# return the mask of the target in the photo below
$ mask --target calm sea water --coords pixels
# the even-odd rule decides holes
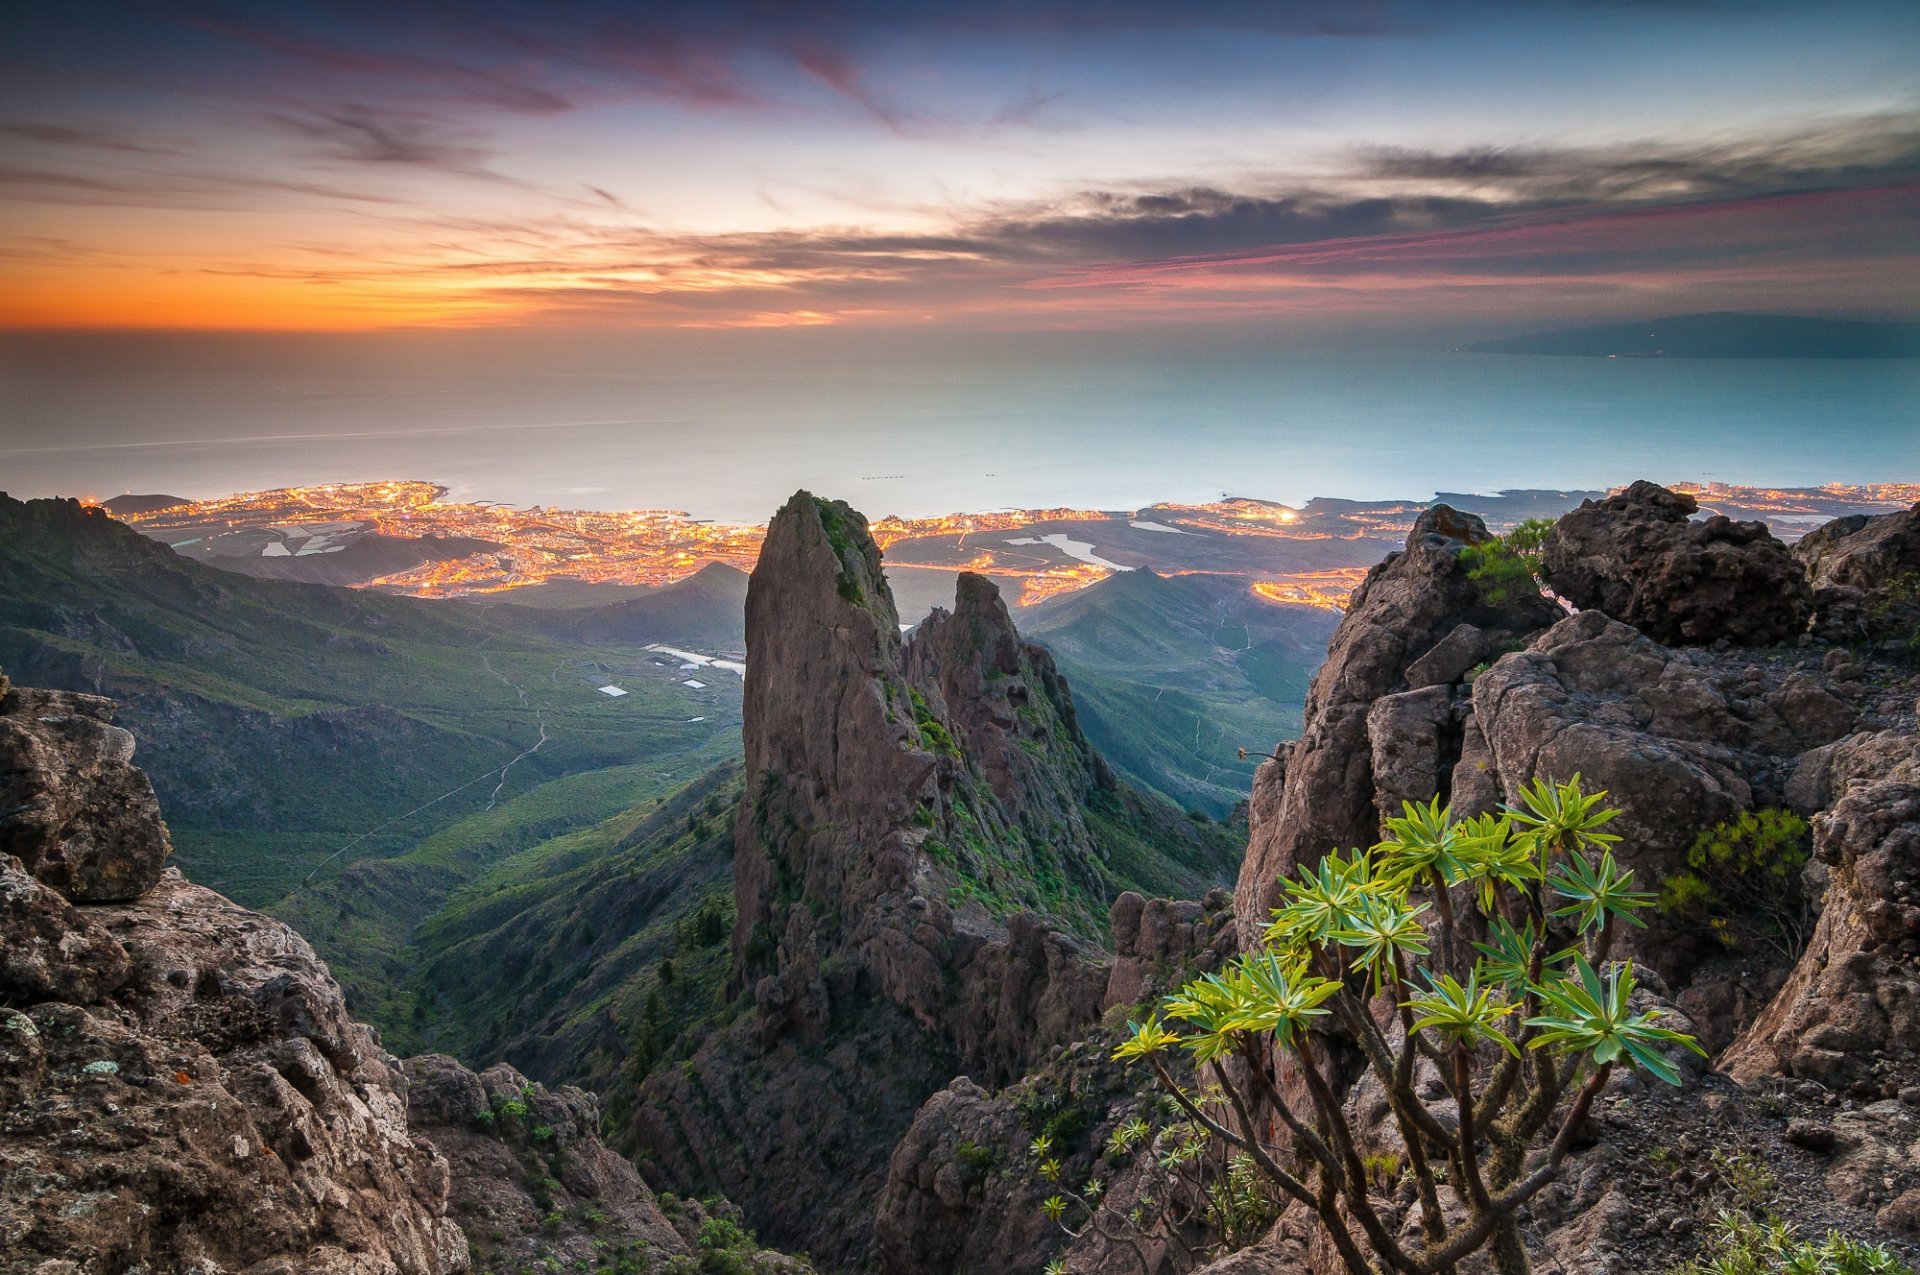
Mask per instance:
[[[789,346],[763,359],[734,360],[710,347],[680,358],[503,345],[358,340],[352,343],[72,349],[17,342],[0,349],[0,487],[19,495],[163,492],[192,497],[304,483],[407,477],[442,481],[460,497],[581,508],[673,507],[724,520],[761,520],[798,486],[844,497],[873,516],[1058,505],[1121,508],[1240,494],[1296,502],[1315,496],[1423,497],[1440,490],[1603,487],[1641,477],[1765,484],[1920,480],[1920,362],[1594,360],[1408,353],[1167,355],[994,346],[939,357],[839,350],[825,358]]]

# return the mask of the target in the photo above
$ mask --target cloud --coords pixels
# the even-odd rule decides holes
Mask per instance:
[[[1903,181],[1920,175],[1920,116],[1910,113],[1867,116],[1779,134],[1688,146],[1656,143],[1614,147],[1510,149],[1480,148],[1448,152],[1392,147],[1365,149],[1357,156],[1359,177],[1473,190],[1483,197],[1533,201],[1675,201]]]
[[[456,135],[448,127],[424,115],[377,111],[355,105],[328,111],[275,115],[275,123],[318,144],[314,152],[317,157],[336,163],[416,167],[462,176],[499,180],[486,166],[491,154],[465,134]]]
[[[106,128],[76,126],[35,121],[0,121],[0,136],[19,139],[47,146],[150,155],[176,153],[174,149],[135,141]]]

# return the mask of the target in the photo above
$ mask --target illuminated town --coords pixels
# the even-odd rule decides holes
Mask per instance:
[[[751,570],[764,533],[760,525],[719,523],[668,510],[566,510],[447,500],[448,490],[428,481],[394,481],[280,489],[156,507],[108,508],[144,533],[196,558],[255,574],[315,579],[436,598],[497,594],[552,583],[653,588],[683,580],[711,562]],[[1085,588],[1117,571],[1143,569],[1174,575],[1200,572],[1244,578],[1255,595],[1274,603],[1340,610],[1371,564],[1398,545],[1423,502],[1312,501],[1300,508],[1240,497],[1204,504],[1167,504],[1126,512],[1058,508],[955,514],[923,519],[880,518],[871,527],[892,568],[978,572],[1002,579],[1022,606]],[[1777,489],[1678,485],[1698,497],[1705,510],[1767,520],[1789,540],[1830,517],[1893,508],[1920,500],[1920,485]],[[1552,492],[1468,498],[1495,530],[1569,508],[1588,493]],[[304,573],[330,554],[341,571],[324,578]],[[397,546],[412,564],[396,570],[379,550]]]

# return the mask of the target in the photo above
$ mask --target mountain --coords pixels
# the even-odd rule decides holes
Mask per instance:
[[[1662,318],[1641,323],[1616,324],[1552,331],[1465,346],[1468,353],[1547,355],[1582,357],[1649,357],[1739,359],[1871,359],[1920,357],[1920,323],[1837,320],[1806,317],[1719,312]]]
[[[1245,798],[1258,757],[1299,732],[1301,705],[1339,616],[1322,609],[1266,602],[1252,592],[1243,578],[1198,574],[1163,577],[1145,569],[1114,574],[1090,587],[1019,610],[1021,632],[1047,646],[1071,681],[1087,737],[1130,782],[1219,818]],[[1255,760],[1239,759],[1243,747]]]
[[[102,506],[117,517],[155,512],[159,510],[171,508],[188,503],[186,499],[162,494],[129,494],[114,497],[103,502]]]
[[[837,1264],[856,1262],[870,1244],[868,1215],[892,1146],[921,1102],[964,1068],[1004,1078],[1099,1014],[1109,977],[1107,910],[1130,888],[1192,895],[1233,880],[1237,836],[1120,781],[1081,732],[1072,692],[1044,649],[1022,641],[990,580],[960,574],[953,611],[936,611],[906,642],[864,518],[844,505],[799,494],[775,516],[748,588],[742,770],[719,771],[672,799],[500,865],[418,929],[411,948],[430,1039],[503,1054],[543,1078],[593,1078],[651,1176],[689,1193],[739,1186],[741,1206],[763,1234]]]
[[[653,643],[690,647],[703,651],[740,649],[744,641],[748,574],[724,563],[709,562],[689,577],[624,600],[542,613],[535,625],[545,631],[591,643],[613,645],[645,645]],[[508,595],[517,603],[519,594]]]
[[[729,674],[692,689],[674,659],[637,650],[565,641],[498,622],[485,611],[355,590],[250,578],[200,565],[75,502],[0,500],[0,668],[45,686],[114,696],[144,745],[181,862],[202,879],[254,904],[275,904],[312,877],[311,890],[353,864],[423,849],[424,861],[390,899],[409,925],[434,901],[427,880],[602,818],[685,782],[736,751],[738,681]],[[432,834],[470,820],[462,848],[432,844]],[[316,933],[324,952],[352,964],[357,952]],[[616,699],[595,689],[613,683],[631,693]]]

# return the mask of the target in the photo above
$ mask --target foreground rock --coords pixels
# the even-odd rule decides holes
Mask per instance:
[[[258,1270],[438,1275],[467,1270],[466,1240],[446,1213],[447,1161],[408,1131],[404,1080],[367,1028],[349,1020],[339,989],[310,947],[287,927],[190,884],[170,869],[153,889],[132,902],[87,907],[73,932],[73,967],[41,979],[50,998],[0,1012],[0,1240],[11,1270],[33,1270],[41,1260],[74,1259],[73,1271]],[[112,988],[120,964],[108,942],[125,954],[125,981]]]
[[[16,856],[34,876],[75,902],[123,901],[135,898],[157,882],[170,848],[151,784],[144,773],[131,764],[135,740],[128,731],[111,725],[113,703],[98,696],[13,688],[0,676],[0,853]]]
[[[479,1270],[518,1271],[566,1263],[569,1269],[653,1269],[675,1257],[690,1264],[700,1252],[744,1275],[800,1274],[808,1269],[803,1262],[759,1249],[735,1224],[739,1213],[722,1200],[702,1204],[654,1195],[630,1162],[607,1148],[599,1137],[600,1111],[594,1097],[572,1086],[549,1090],[501,1063],[477,1075],[446,1055],[426,1055],[402,1064],[409,1082],[408,1109],[412,1127],[448,1159],[452,1185],[449,1210],[467,1236]]]
[[[1773,1075],[1813,1080],[1870,1097],[1893,1097],[1901,1086],[1891,1077],[1920,1058],[1920,736],[1886,732],[1855,736],[1806,760],[1801,783],[1832,796],[1832,806],[1816,818],[1816,850],[1831,876],[1818,927],[1782,991],[1720,1061],[1734,1078],[1751,1083]]]
[[[1235,898],[1243,941],[1257,935],[1273,899],[1273,877],[1336,848],[1371,844],[1400,799],[1443,798],[1465,813],[1512,803],[1530,780],[1581,778],[1621,807],[1616,853],[1649,891],[1685,866],[1696,837],[1744,814],[1781,808],[1812,819],[1816,856],[1804,886],[1821,908],[1815,936],[1797,962],[1684,908],[1648,914],[1649,928],[1621,936],[1648,987],[1720,1055],[1717,1073],[1692,1069],[1678,1091],[1623,1075],[1607,1088],[1561,1179],[1533,1204],[1528,1240],[1540,1268],[1620,1273],[1662,1270],[1698,1253],[1702,1230],[1720,1208],[1778,1212],[1812,1235],[1832,1227],[1911,1257],[1920,1214],[1920,779],[1914,669],[1884,636],[1822,651],[1828,630],[1804,637],[1815,583],[1824,607],[1839,589],[1899,598],[1909,515],[1847,521],[1811,536],[1802,556],[1816,576],[1757,527],[1690,519],[1692,501],[1648,484],[1567,515],[1546,539],[1546,580],[1581,611],[1489,645],[1462,585],[1461,548],[1390,558],[1356,595],[1313,691],[1303,739],[1261,770],[1251,804],[1252,846]],[[1211,1275],[1328,1270],[1313,1221],[1289,1209],[1255,1247],[1203,1267]],[[1365,1082],[1349,1094],[1355,1127],[1364,1127]],[[1068,1271],[1101,1270],[1090,1253],[1074,1253]]]
[[[1597,609],[1667,644],[1707,644],[1723,639],[1738,646],[1787,642],[1803,632],[1812,609],[1812,592],[1802,568],[1762,522],[1735,522],[1718,515],[1695,522],[1696,499],[1643,481],[1603,500],[1586,502],[1557,522],[1543,543],[1542,575],[1552,589],[1581,609]]]

